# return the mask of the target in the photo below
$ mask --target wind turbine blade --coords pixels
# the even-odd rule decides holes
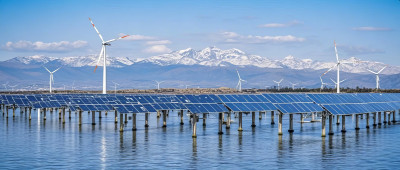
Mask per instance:
[[[241,80],[240,74],[239,74],[238,70],[236,70],[238,75],[239,80]]]
[[[378,74],[378,73],[371,70],[367,69],[368,71],[374,74]]]
[[[345,79],[343,80],[339,82],[341,83],[347,80],[348,79]]]
[[[278,82],[280,83],[284,80],[282,79]]]
[[[336,81],[335,81],[331,78],[329,79],[335,84],[337,84]]]
[[[91,23],[95,30],[98,34],[103,43],[104,43],[103,37],[102,36],[97,29],[92,21],[90,17],[89,18],[89,19]]]
[[[379,71],[376,73],[378,74],[382,72],[387,66],[384,67]]]
[[[336,63],[335,65],[322,74],[320,77],[324,76],[326,74],[337,66],[338,66]]]
[[[51,73],[50,70],[48,70],[44,65],[43,67],[50,73]]]
[[[98,60],[96,64],[96,66],[94,70],[94,72],[95,72],[99,64],[101,58],[103,54],[104,46],[102,46],[102,48],[100,52]]]
[[[127,37],[131,35],[126,35],[124,36],[110,40],[109,40],[104,43],[109,43],[114,41],[122,39]]]
[[[335,50],[337,60],[338,64],[340,62],[339,59],[337,50],[336,46],[336,42],[334,40]]]
[[[277,81],[273,80],[274,83],[279,83]]]
[[[62,67],[59,67],[59,68],[53,71],[52,73],[54,73],[60,69]]]

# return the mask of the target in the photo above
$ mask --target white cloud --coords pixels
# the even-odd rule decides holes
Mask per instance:
[[[284,23],[270,23],[261,25],[260,27],[269,28],[276,28],[289,27],[294,26],[302,23],[298,21],[290,21],[292,22]]]
[[[359,46],[352,46],[342,45],[338,45],[338,48],[346,53],[346,54],[351,55],[359,55],[374,54],[378,54],[385,53],[385,51],[378,49],[370,48]]]
[[[234,32],[224,32],[223,31],[222,36],[224,40],[223,41],[227,43],[277,43],[296,42],[302,42],[306,40],[305,38],[297,37],[291,35],[279,36],[267,36],[251,35],[243,36],[245,35],[240,35]]]
[[[65,41],[55,42],[45,43],[40,41],[34,42],[22,40],[23,41],[13,42],[7,42],[5,46],[3,46],[3,49],[10,51],[32,51],[53,52],[66,52],[71,51],[76,49],[80,49],[87,46],[89,44],[85,41],[79,40],[73,42]]]
[[[147,40],[146,45],[160,45],[171,44],[171,41],[167,40],[160,40],[156,41],[148,41]]]
[[[167,47],[168,46],[162,45],[153,45],[155,46],[151,46],[145,49],[144,48],[144,52],[149,53],[170,53],[172,50]]]
[[[155,40],[156,38],[154,37],[142,35],[129,35],[129,36],[123,39],[124,40],[138,41],[142,41],[145,40],[143,41],[150,40]],[[119,36],[124,36],[127,34],[124,34],[120,33]]]
[[[353,28],[353,30],[360,31],[389,31],[393,30],[391,28],[379,27],[357,27]]]

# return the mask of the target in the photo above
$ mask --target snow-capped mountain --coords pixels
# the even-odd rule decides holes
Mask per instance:
[[[190,48],[152,57],[145,59],[136,59],[125,57],[107,57],[107,65],[111,67],[123,67],[141,63],[149,63],[162,66],[177,65],[197,65],[214,67],[237,66],[253,66],[261,68],[284,68],[296,70],[326,70],[336,65],[336,62],[328,62],[314,61],[310,59],[298,59],[291,55],[286,57],[281,60],[272,60],[262,56],[248,54],[238,49],[233,48],[233,49],[224,50],[214,47],[208,47],[201,50],[195,50]],[[8,62],[16,62],[29,65],[42,65],[48,63],[55,63],[66,66],[73,67],[95,66],[98,58],[94,55],[71,57],[67,57],[59,58],[34,55],[36,56],[18,57],[5,61]],[[341,71],[351,73],[370,73],[366,70],[368,69],[376,71],[387,65],[383,63],[371,61],[363,61],[354,57],[343,60],[341,67]],[[388,66],[381,74],[400,74],[400,67],[396,66]],[[98,65],[102,66],[102,60]]]

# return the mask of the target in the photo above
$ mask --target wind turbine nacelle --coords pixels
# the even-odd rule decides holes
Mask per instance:
[[[103,45],[111,46],[111,44],[109,43],[103,43]]]

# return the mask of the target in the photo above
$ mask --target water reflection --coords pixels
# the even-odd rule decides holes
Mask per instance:
[[[192,138],[192,157],[193,159],[197,159],[197,138]]]

